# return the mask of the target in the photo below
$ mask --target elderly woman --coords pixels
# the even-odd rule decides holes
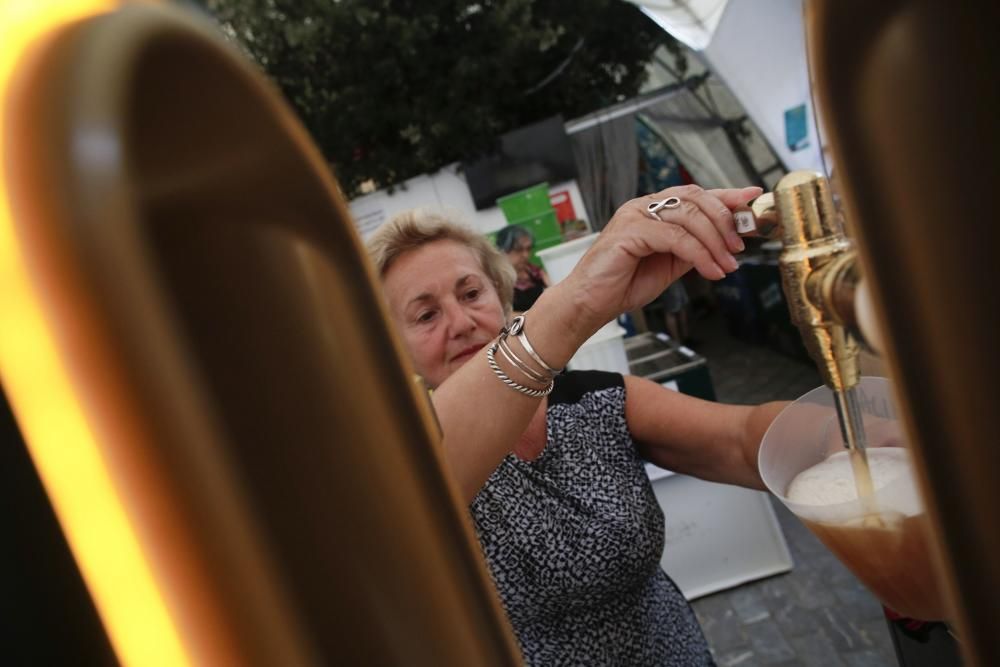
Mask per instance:
[[[530,230],[518,225],[509,225],[496,232],[496,246],[504,253],[516,272],[516,278],[513,288],[512,308],[515,313],[520,313],[529,309],[550,283],[548,276],[544,270],[529,261],[534,245],[534,237]]]
[[[467,501],[486,559],[528,665],[707,665],[713,662],[691,608],[658,564],[664,544],[664,519],[643,468],[643,461],[709,480],[763,489],[756,465],[757,445],[781,405],[727,406],[695,399],[637,377],[601,372],[559,372],[579,346],[616,315],[646,304],[692,267],[713,281],[738,268],[732,253],[743,250],[730,211],[761,193],[758,188],[708,191],[686,185],[625,203],[567,279],[544,291],[525,315],[509,322],[513,269],[480,235],[440,218],[412,212],[394,218],[373,236],[368,247],[383,281],[387,301],[417,370],[434,389],[433,400],[442,427],[446,460]],[[653,215],[646,208],[658,199],[666,203]]]

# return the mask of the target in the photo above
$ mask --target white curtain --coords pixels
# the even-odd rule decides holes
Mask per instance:
[[[570,137],[578,172],[578,184],[586,206],[593,229],[597,231],[603,229],[617,208],[635,196],[638,185],[638,170],[639,150],[635,127],[636,121],[634,113],[628,113],[609,120],[601,121],[589,128],[573,132]]]
[[[755,175],[747,173],[741,164],[718,118],[698,102],[691,91],[682,89],[640,112],[643,120],[667,144],[690,173],[697,184],[705,188],[740,187],[755,182]]]
[[[594,230],[601,231],[619,206],[635,196],[638,185],[639,148],[636,133],[636,103],[625,103],[571,122],[567,126],[578,171],[578,184]],[[696,183],[706,188],[739,187],[756,182],[756,175],[745,171],[723,127],[723,121],[703,105],[689,89],[681,88],[659,97],[654,103],[643,103],[639,113],[642,121],[666,143],[689,172]]]

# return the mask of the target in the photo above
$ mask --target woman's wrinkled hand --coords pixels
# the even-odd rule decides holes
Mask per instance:
[[[566,280],[573,291],[576,305],[599,326],[620,314],[643,306],[653,300],[670,284],[694,268],[708,280],[718,280],[739,267],[733,255],[745,249],[743,242],[736,232],[732,211],[761,194],[761,187],[733,189],[705,190],[697,186],[687,185],[668,189],[629,201],[619,208],[609,223]],[[680,207],[659,210],[659,220],[654,220],[647,211],[647,205],[669,197],[679,197]]]

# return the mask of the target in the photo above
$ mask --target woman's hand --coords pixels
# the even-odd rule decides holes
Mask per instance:
[[[732,254],[744,250],[744,244],[736,232],[732,210],[760,195],[762,191],[759,187],[736,189],[704,190],[696,185],[668,188],[656,194],[631,200],[619,208],[605,229],[564,282],[580,314],[591,317],[595,329],[622,313],[645,305],[693,267],[708,280],[718,280],[739,267]],[[648,204],[668,197],[679,197],[681,206],[673,209],[663,209],[658,213],[660,220],[653,220],[647,212]]]

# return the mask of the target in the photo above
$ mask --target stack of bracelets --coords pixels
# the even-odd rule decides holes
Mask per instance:
[[[524,331],[525,317],[521,315],[514,318],[508,327],[502,329],[499,339],[488,347],[486,353],[488,363],[493,372],[503,383],[521,393],[533,397],[543,397],[551,393],[554,385],[554,378],[563,369],[554,369],[541,359],[528,340]],[[508,362],[533,381],[547,386],[541,389],[535,389],[519,383],[507,375],[496,362],[495,355],[498,350]],[[509,336],[517,338],[524,350],[541,370],[528,365],[512,350],[508,341]]]

